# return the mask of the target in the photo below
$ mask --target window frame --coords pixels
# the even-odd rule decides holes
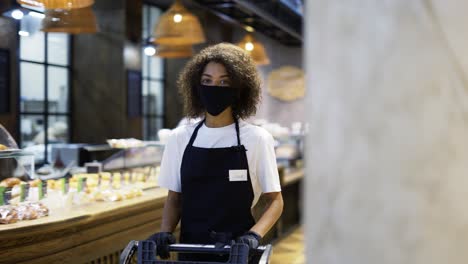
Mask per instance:
[[[151,56],[147,56],[143,51],[146,45],[143,45],[142,50],[142,96],[143,106],[146,106],[147,110],[152,108],[151,100],[148,95],[145,102],[145,89],[147,89],[147,95],[150,94],[152,82],[157,82],[161,84],[162,108],[162,113],[158,113],[156,108],[156,113],[149,113],[143,109],[142,113],[143,139],[145,140],[149,140],[156,137],[158,135],[151,135],[151,126],[146,124],[153,124],[156,126],[156,130],[164,128],[166,124],[166,105],[165,94],[166,80],[165,76],[166,66],[166,60],[162,58],[162,78],[151,77],[152,66],[151,68]],[[152,29],[154,25],[151,22],[151,8],[157,8],[164,12],[164,9],[150,2],[144,1],[142,7],[142,20],[145,25],[141,26],[143,31],[146,25],[146,29],[149,37],[152,36]],[[162,121],[162,127],[157,127],[157,121],[158,119]],[[147,70],[147,76],[143,75],[145,67]],[[147,43],[148,39],[143,39],[144,43]],[[144,56],[148,57],[145,64]],[[145,81],[147,82],[147,86],[144,85]],[[144,21],[145,15],[147,20]]]
[[[54,63],[49,63],[49,51],[48,46],[49,35],[54,33],[43,32],[44,34],[44,61],[42,62],[25,59],[22,58],[21,53],[21,36],[17,36],[18,41],[17,56],[18,65],[17,68],[18,89],[17,96],[17,118],[18,122],[17,129],[19,130],[17,143],[21,148],[23,144],[23,137],[21,125],[21,121],[24,116],[38,116],[43,118],[44,136],[44,159],[40,164],[48,164],[49,155],[51,154],[48,150],[50,144],[48,131],[49,127],[49,117],[67,117],[67,136],[66,143],[70,142],[73,135],[72,115],[73,89],[73,74],[72,70],[73,54],[73,34],[63,33],[68,35],[67,43],[68,49],[67,60],[66,65],[62,65]],[[21,63],[28,63],[44,66],[44,102],[43,111],[23,111],[21,104],[21,97],[23,93],[21,82]],[[68,88],[67,95],[67,108],[65,112],[53,112],[49,111],[49,75],[48,73],[49,67],[54,67],[64,69],[67,71],[68,78],[67,83]],[[35,9],[23,8],[26,10],[41,13],[45,13]],[[18,31],[21,30],[21,20],[17,20],[17,25]]]

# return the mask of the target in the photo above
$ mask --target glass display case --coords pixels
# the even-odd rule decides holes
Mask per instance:
[[[24,181],[35,179],[34,168],[34,156],[32,153],[23,151],[19,149],[15,141],[4,127],[0,125],[0,182],[7,178],[11,178],[13,177],[18,178]]]
[[[111,171],[118,170],[129,169],[148,166],[159,166],[161,161],[164,149],[164,145],[156,143],[148,143],[143,146],[136,147],[124,148],[119,151],[107,159],[102,162],[104,171]]]

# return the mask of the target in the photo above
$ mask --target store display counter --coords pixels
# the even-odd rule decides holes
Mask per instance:
[[[160,188],[145,190],[142,196],[127,200],[116,202],[96,202],[90,205],[58,210],[51,209],[49,216],[35,220],[23,221],[12,224],[0,225],[0,263],[118,263],[120,252],[130,240],[141,240],[158,231],[160,227],[164,202],[168,191]],[[300,223],[301,203],[300,185],[304,176],[304,169],[300,169],[280,169],[283,198],[285,204],[283,214],[271,232],[265,237],[265,241],[272,241],[283,236],[292,227]],[[254,210],[254,214],[258,216],[264,211],[265,202],[262,198]]]
[[[279,239],[299,225],[302,217],[302,183],[304,176],[304,167],[296,168],[289,168],[279,167],[279,173],[283,199],[284,203],[283,212],[280,218],[271,230],[263,237],[263,243],[271,243],[276,240]],[[268,203],[262,196],[253,210],[253,212],[255,219],[259,219]]]
[[[303,200],[302,194],[302,190],[304,174],[304,168],[297,168],[285,169],[283,173],[280,173],[280,179],[282,186],[282,193],[284,202],[284,206],[282,215],[277,224],[277,234],[279,238],[291,230],[293,230],[301,222],[302,216]]]
[[[97,202],[90,205],[64,210],[51,210],[49,216],[43,218],[6,225],[0,225],[0,263],[117,263],[120,252],[127,244],[131,240],[145,239],[160,228],[163,206],[167,193],[165,189],[156,188],[145,191],[142,197],[116,202]]]
[[[304,176],[304,168],[292,168],[294,169],[290,169],[284,170],[284,171],[280,177],[281,181],[281,185],[284,187],[289,185],[294,184],[302,180]]]

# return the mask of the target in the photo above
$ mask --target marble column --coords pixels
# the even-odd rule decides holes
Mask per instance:
[[[468,2],[464,0],[383,0],[379,1],[361,0],[332,0],[324,1],[310,0],[306,7],[306,60],[310,132],[307,144],[306,215],[307,263],[322,264],[413,264],[468,263],[468,142],[468,17],[463,14],[468,8]]]

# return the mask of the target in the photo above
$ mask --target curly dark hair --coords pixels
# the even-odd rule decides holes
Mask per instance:
[[[255,65],[250,55],[240,48],[232,44],[226,43],[220,43],[203,49],[188,62],[180,74],[177,83],[179,91],[183,98],[185,116],[192,118],[200,117],[204,114],[205,110],[200,98],[198,88],[200,84],[201,77],[205,67],[210,62],[214,62],[222,64],[226,69],[231,81],[231,86],[238,89],[237,97],[232,106],[233,114],[235,118],[247,118],[255,114],[261,97],[260,78]]]

